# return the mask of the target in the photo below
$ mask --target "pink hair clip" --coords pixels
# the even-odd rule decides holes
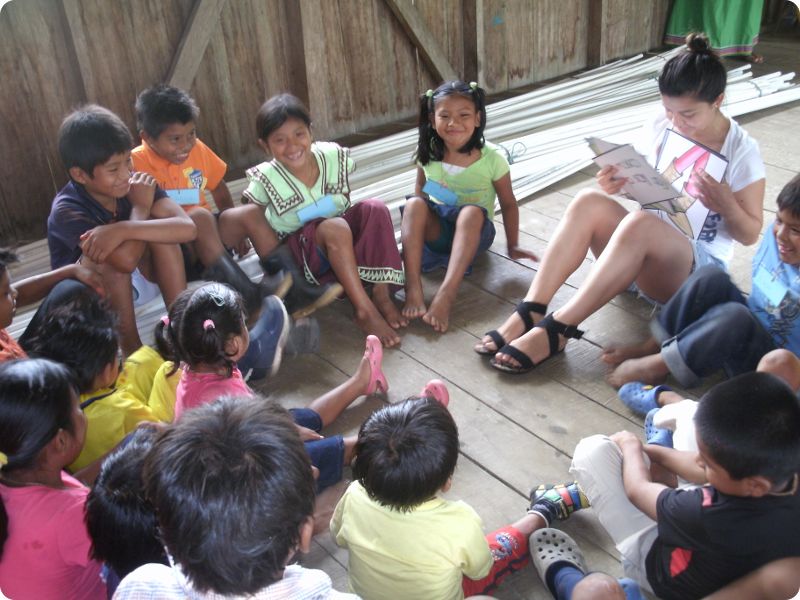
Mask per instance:
[[[169,326],[170,321],[168,316],[167,315],[163,315],[160,320],[165,327]]]
[[[206,332],[207,331],[211,329],[215,329],[215,325],[214,321],[210,319],[206,319],[203,323],[203,328]]]

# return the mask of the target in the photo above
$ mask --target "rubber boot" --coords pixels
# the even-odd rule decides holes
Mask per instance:
[[[337,282],[319,285],[315,285],[307,281],[304,274],[294,261],[290,250],[285,246],[281,246],[261,262],[266,278],[275,276],[283,272],[287,278],[291,277],[292,284],[284,298],[284,302],[293,319],[300,319],[327,305],[340,296],[343,290],[342,286]]]
[[[242,298],[248,319],[260,312],[262,298],[266,295],[259,284],[253,282],[228,253],[224,252],[213,264],[207,267],[203,273],[203,279],[227,284],[237,291]]]

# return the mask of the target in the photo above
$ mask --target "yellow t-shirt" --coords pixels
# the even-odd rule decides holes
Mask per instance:
[[[98,390],[81,395],[80,402],[87,419],[86,439],[80,455],[68,468],[73,473],[107,454],[142,421],[158,421],[171,422],[173,409],[169,404],[168,386],[172,385],[172,405],[175,397],[174,392],[179,376],[174,377],[159,383],[158,374],[166,364],[161,356],[153,349],[147,346],[143,346],[127,358],[114,386]]]
[[[336,507],[330,525],[331,532],[337,544],[349,550],[349,579],[351,590],[364,598],[394,600],[417,598],[446,600],[463,598],[462,576],[478,579],[487,576],[494,562],[483,531],[481,519],[467,503],[434,498],[406,513],[387,508],[371,499],[359,482],[352,482]]]

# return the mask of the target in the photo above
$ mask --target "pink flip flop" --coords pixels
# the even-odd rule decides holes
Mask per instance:
[[[446,407],[449,405],[449,393],[444,382],[438,379],[433,379],[428,382],[421,391],[420,396],[429,397],[437,401]]]
[[[370,379],[365,394],[370,395],[377,393],[385,394],[388,390],[389,386],[385,376],[382,370],[382,358],[383,356],[382,345],[378,337],[369,334],[366,339],[366,347],[364,356],[368,359],[370,366]]]

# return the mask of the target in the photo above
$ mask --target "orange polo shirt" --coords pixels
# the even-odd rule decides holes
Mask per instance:
[[[146,172],[155,178],[160,187],[166,191],[168,195],[172,196],[171,191],[197,189],[197,203],[189,204],[183,201],[179,202],[185,210],[197,205],[205,208],[209,208],[204,196],[203,190],[207,189],[211,191],[216,189],[226,172],[228,165],[198,138],[188,158],[182,164],[176,165],[158,155],[145,141],[131,152],[135,171]],[[188,194],[184,193],[179,197],[186,198]]]

